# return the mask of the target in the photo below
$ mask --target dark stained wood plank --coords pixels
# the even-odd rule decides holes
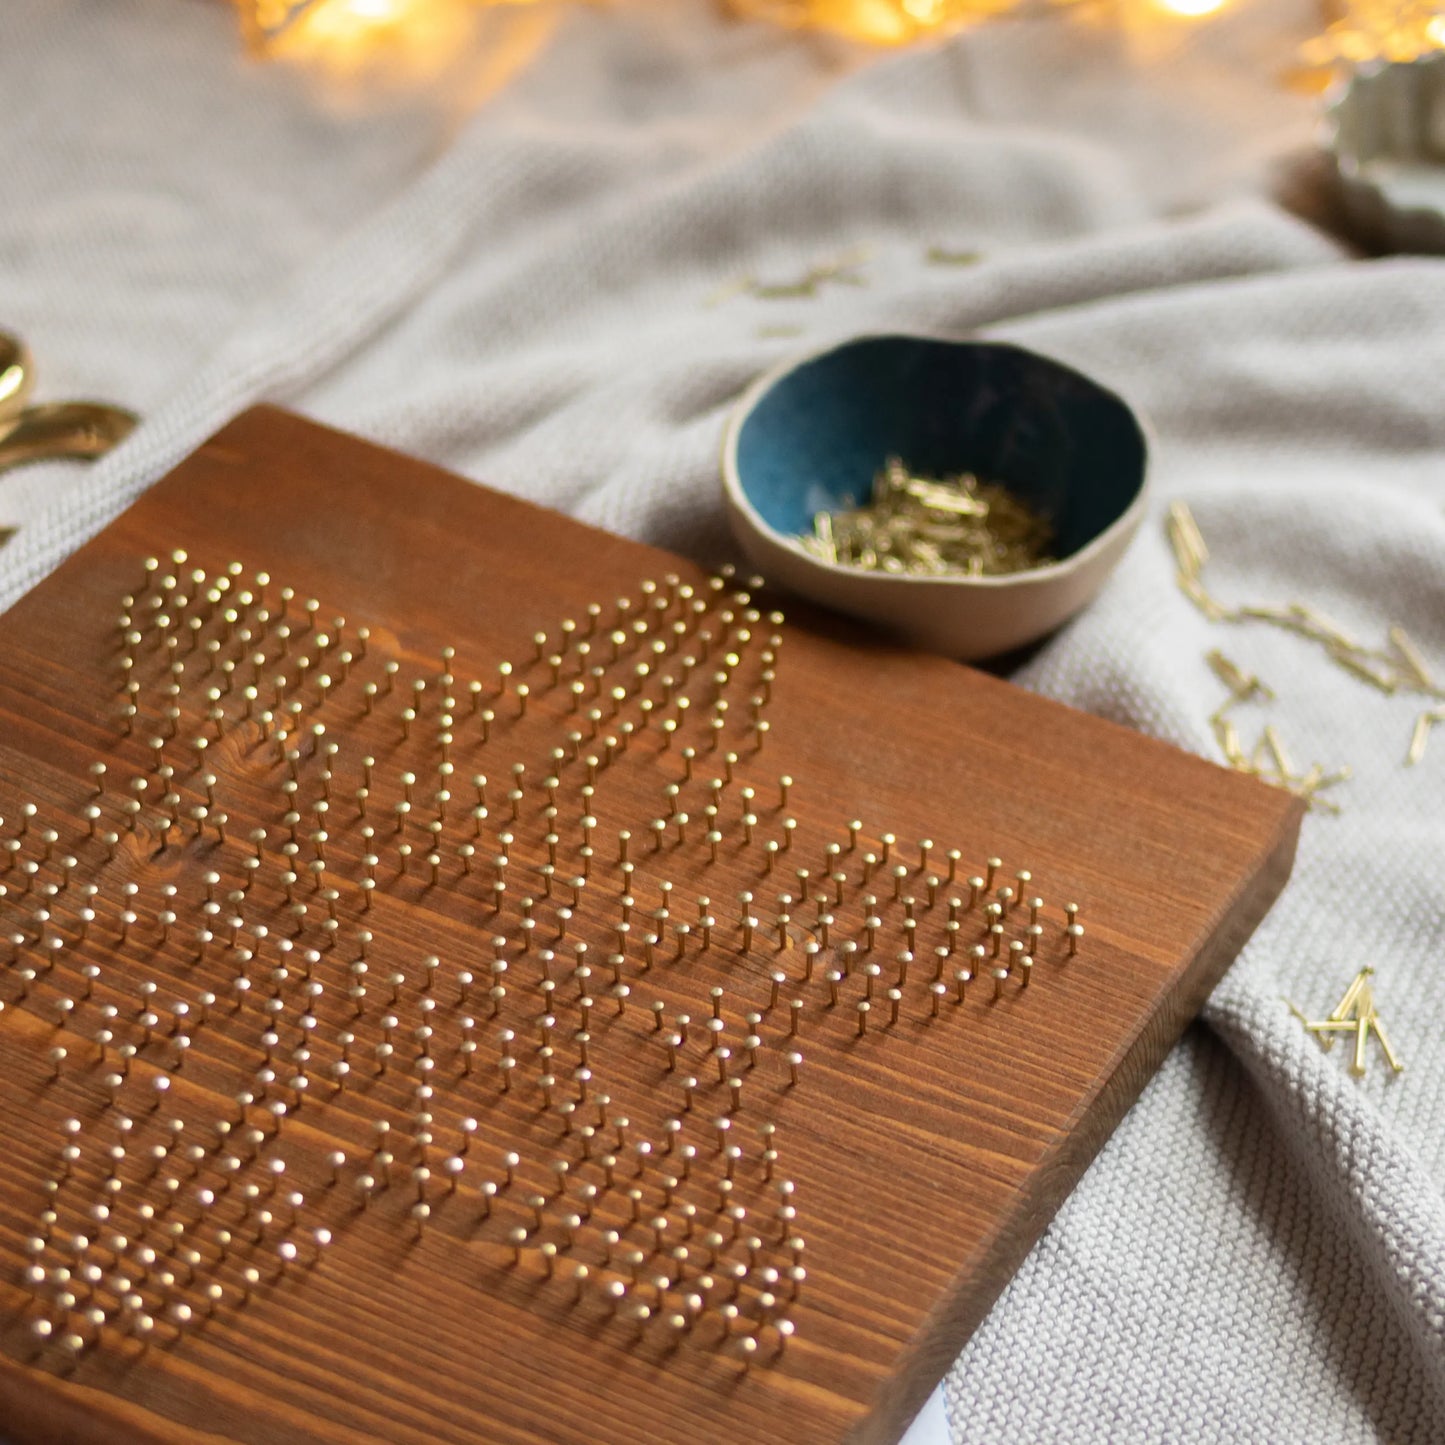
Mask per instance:
[[[0,620],[0,1101],[0,1416],[16,1442],[302,1442],[894,1441],[1285,882],[1301,813],[1287,795],[943,660],[908,654],[835,620],[710,582],[692,563],[590,529],[278,410],[243,414]],[[955,971],[988,935],[968,881],[1002,858],[994,893],[1025,867],[1045,903],[1035,937],[1022,907],[1002,924],[1034,962],[956,993]],[[1070,957],[1062,907],[1074,899],[1087,932]],[[878,966],[865,1036],[857,1030],[870,964]],[[714,988],[727,1058],[710,1053]],[[912,899],[914,957],[898,983]],[[672,1070],[666,1039],[691,1015]],[[930,985],[949,940],[936,1016]],[[785,947],[778,894],[793,895]],[[140,716],[124,730],[129,681]]]

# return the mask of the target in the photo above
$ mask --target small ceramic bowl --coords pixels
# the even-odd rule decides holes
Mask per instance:
[[[1406,62],[1374,62],[1357,68],[1333,95],[1325,110],[1324,145],[1333,158],[1349,223],[1363,241],[1383,250],[1445,254],[1445,52]]]
[[[826,606],[881,625],[915,646],[969,661],[994,656],[1037,641],[1091,601],[1122,554],[1146,511],[1147,442],[1144,424],[1118,396],[1067,366],[1016,346],[896,335],[861,338],[774,369],[746,391],[729,419],[721,468],[733,531],[746,554],[771,580]],[[1015,574],[970,578],[893,575],[832,564],[804,550],[798,537],[812,532],[813,514],[870,496],[874,474],[894,455],[915,473],[938,477],[968,472],[1004,484],[1054,523],[1057,561]]]

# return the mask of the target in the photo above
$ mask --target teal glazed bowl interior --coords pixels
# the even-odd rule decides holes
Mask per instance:
[[[1145,510],[1148,446],[1143,422],[1119,396],[1066,365],[1013,345],[904,336],[865,337],[780,368],[750,387],[733,414],[724,448],[723,475],[733,527],[745,551],[772,578],[815,600],[881,623],[920,645],[961,657],[987,657],[1042,637],[1089,600],[1124,550]],[[1055,530],[1054,563],[1000,577],[936,578],[876,573],[830,563],[805,551],[796,539],[812,531],[813,514],[867,501],[875,473],[894,455],[917,474],[940,477],[968,471],[1003,485],[1050,518]]]

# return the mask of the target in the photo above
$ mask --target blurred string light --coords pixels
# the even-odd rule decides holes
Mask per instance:
[[[330,97],[349,95],[363,103],[383,91],[411,97],[425,88],[436,106],[463,115],[507,84],[543,47],[555,27],[559,6],[544,0],[232,0],[241,13],[243,31],[252,52],[267,59],[294,62],[326,77]]]
[[[1167,27],[1167,22],[1203,22],[1249,0],[729,0],[733,10],[796,29],[824,29],[876,44],[897,45],[1006,14],[1025,17],[1066,10],[1084,24],[1106,26],[1138,35]],[[1321,33],[1306,44],[1303,59],[1312,66],[1354,64],[1373,59],[1408,60],[1445,48],[1445,0],[1320,0]]]
[[[387,12],[403,8],[402,0],[332,0],[328,5],[327,0],[238,0],[244,33],[254,49],[263,50],[279,42],[290,32],[294,34],[309,12],[312,25],[320,13],[326,10],[334,11],[349,24],[366,24],[376,18],[367,15],[366,10],[380,7]]]
[[[1209,18],[1241,0],[724,0],[735,13],[762,18],[793,29],[828,31],[876,45],[903,45],[939,33],[946,33],[1003,16],[1034,17],[1066,12],[1081,23],[1131,32],[1168,28],[1168,22],[1193,22]]]
[[[328,55],[332,60],[411,45],[415,49],[419,33],[437,34],[455,26],[458,13],[503,5],[529,4],[536,0],[238,0],[248,41],[259,54]],[[875,45],[898,45],[1007,14],[1037,14],[1065,8],[1094,11],[1100,7],[1083,0],[719,0],[731,12],[765,20],[789,29],[827,31]],[[1143,7],[1158,16],[1198,20],[1213,14],[1233,0],[1143,0]]]
[[[527,0],[378,0],[238,0],[245,36],[254,51],[269,55],[318,55],[342,62],[385,51],[403,51],[422,55],[458,39],[478,10],[506,4],[527,4]]]
[[[875,45],[896,46],[1005,15],[1035,15],[1067,10],[1090,22],[1136,31],[1141,24],[1200,23],[1245,0],[718,0],[731,11],[791,29],[826,31]],[[237,0],[250,44],[260,53],[322,59],[336,65],[353,66],[387,52],[396,66],[400,55],[453,54],[462,37],[462,17],[488,8],[532,4],[537,0]],[[1306,44],[1303,59],[1312,66],[1351,64],[1374,58],[1409,59],[1445,47],[1445,0],[1322,0],[1323,32]]]
[[[1370,60],[1409,61],[1445,48],[1445,0],[1325,0],[1326,31],[1305,44],[1303,57],[1307,63],[1319,66],[1359,64]]]
[[[824,30],[875,45],[899,46],[940,31],[945,32],[1012,12],[1038,10],[1034,0],[731,0],[731,9],[740,14],[769,21],[794,30]]]
[[[1176,16],[1182,19],[1202,19],[1215,13],[1223,8],[1222,0],[1158,0],[1157,8],[1166,14]]]

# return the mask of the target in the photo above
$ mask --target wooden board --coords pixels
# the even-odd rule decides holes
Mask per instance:
[[[252,1445],[895,1440],[1286,880],[1301,814],[1287,795],[946,661],[908,654],[816,615],[779,620],[764,593],[264,407],[237,419],[0,620],[0,1302],[0,1419],[15,1442],[248,1442]],[[996,981],[986,909],[1024,868],[1044,906],[1007,909]],[[1072,957],[1064,904],[1082,905]]]

